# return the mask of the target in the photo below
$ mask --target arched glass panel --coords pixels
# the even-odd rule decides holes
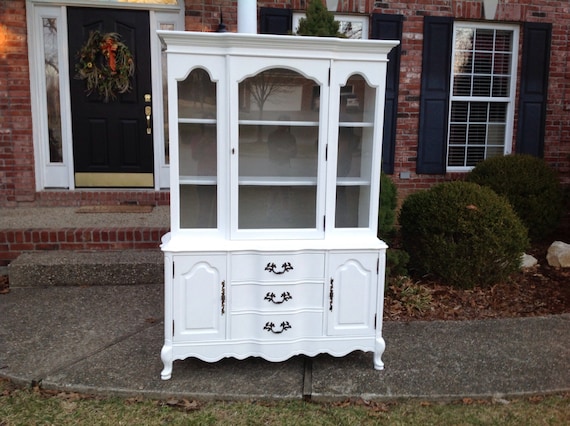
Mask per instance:
[[[208,73],[202,69],[194,69],[185,80],[178,82],[179,141],[180,204],[180,228],[217,228],[217,130],[216,107],[216,84],[212,82]]]
[[[339,108],[338,149],[337,156],[336,203],[335,226],[339,228],[356,227],[369,227],[370,195],[371,184],[374,124],[375,89],[369,86],[361,75],[352,75],[340,91]]]
[[[261,72],[242,81],[239,85],[239,206],[238,229],[291,228],[316,228],[319,119],[320,86],[314,81],[305,77],[298,72],[282,68],[275,68]]]

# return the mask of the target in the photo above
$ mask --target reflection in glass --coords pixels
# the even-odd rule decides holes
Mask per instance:
[[[277,68],[264,71],[241,82],[239,86],[239,186],[238,197],[239,209],[238,228],[243,229],[286,228],[316,228],[316,193],[318,162],[319,113],[320,85],[292,70]]]
[[[247,186],[241,185],[239,191],[239,219],[238,228],[245,229],[316,228],[316,186]]]
[[[339,19],[341,20],[338,20],[339,24],[339,31],[345,38],[356,39],[363,39],[363,26],[362,22],[352,21]]]
[[[455,35],[453,77],[453,96],[509,97],[510,92],[512,57],[512,44],[513,32],[505,30],[463,28],[457,27]]]
[[[294,71],[280,68],[276,68],[264,71],[246,79],[239,84],[239,90],[240,120],[279,120],[285,113],[291,121],[318,121],[318,100],[320,91],[315,82]]]
[[[506,127],[508,106],[506,102],[498,102],[452,101],[451,106],[451,119],[449,129],[449,140],[448,165],[458,167],[474,166],[477,162],[504,152],[504,143],[506,135]]]
[[[179,172],[181,176],[204,177],[210,177],[210,179],[215,181],[217,172],[217,167],[216,124],[196,123],[192,124],[179,124],[179,151],[180,167]]]
[[[182,228],[217,228],[217,126],[215,105],[216,101],[216,84],[210,80],[208,73],[202,69],[195,69],[189,75],[187,79],[178,83],[178,90],[179,98],[178,103],[180,120],[179,125],[179,159],[180,189],[180,224]]]
[[[370,185],[365,186],[337,186],[336,199],[336,206],[335,227],[339,228],[358,227],[367,227],[369,222],[368,213],[369,206],[366,204],[369,200]]]
[[[337,163],[337,180],[335,226],[340,228],[347,227],[369,227],[369,203],[372,167],[374,111],[375,92],[359,74],[350,77],[345,86],[341,87],[339,103],[339,121]]]
[[[217,189],[216,185],[180,185],[180,228],[216,228],[217,224]]]
[[[288,176],[308,179],[316,184],[318,158],[317,154],[318,126],[312,126],[302,127],[292,126],[284,122],[279,125],[266,125],[262,126],[241,124],[239,128],[239,168],[241,177],[249,177],[253,176],[266,177]],[[259,135],[261,141],[256,141]]]
[[[63,162],[62,145],[61,115],[59,89],[59,75],[57,33],[57,20],[54,18],[42,18],[43,30],[44,54],[46,86],[47,115],[48,129],[49,157],[51,163],[59,163]]]
[[[203,69],[199,68],[192,71],[185,80],[178,82],[178,112],[180,118],[216,118],[216,84],[212,82],[208,73]]]

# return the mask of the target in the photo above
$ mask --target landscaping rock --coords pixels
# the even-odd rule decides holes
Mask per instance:
[[[548,248],[547,255],[547,260],[549,265],[555,267],[570,268],[570,244],[565,243],[561,241],[556,241]]]
[[[533,256],[525,253],[522,256],[521,268],[525,269],[534,267],[538,264],[538,260]]]

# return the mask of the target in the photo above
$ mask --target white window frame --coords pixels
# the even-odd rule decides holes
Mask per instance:
[[[369,29],[369,17],[367,16],[352,15],[342,14],[334,14],[335,20],[341,23],[354,23],[361,24],[362,28],[361,37],[353,37],[355,38],[364,39],[368,39]],[[292,19],[292,30],[293,34],[296,34],[299,24],[300,19],[306,17],[306,13],[294,12]]]
[[[448,139],[446,142],[446,168],[447,172],[467,172],[473,169],[474,166],[449,166],[450,130],[451,121],[452,103],[460,101],[471,102],[490,102],[494,101],[507,103],[506,124],[504,139],[504,155],[509,155],[512,151],[512,147],[515,104],[516,99],[517,77],[519,42],[519,26],[506,24],[462,22],[454,22],[452,48],[452,68],[450,76],[450,97],[448,123]],[[455,62],[456,51],[455,49],[457,28],[482,29],[512,31],[512,57],[510,73],[511,77],[508,97],[498,97],[458,96],[454,96],[454,72],[453,65]]]
[[[42,190],[46,188],[68,188],[70,180],[72,181],[71,127],[69,109],[69,76],[67,64],[67,49],[60,48],[67,43],[67,25],[65,9],[61,7],[38,6],[28,10],[28,34],[30,74],[30,89],[35,101],[31,103],[36,185],[36,190]],[[43,27],[42,22],[44,18],[56,19],[57,25],[57,31],[60,103],[62,148],[62,161],[58,163],[51,163],[49,153],[46,86],[44,64],[44,50]]]

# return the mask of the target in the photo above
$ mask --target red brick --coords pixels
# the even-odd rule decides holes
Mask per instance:
[[[10,244],[10,250],[17,251],[31,251],[35,249],[35,244],[31,243],[12,243],[14,244]]]

